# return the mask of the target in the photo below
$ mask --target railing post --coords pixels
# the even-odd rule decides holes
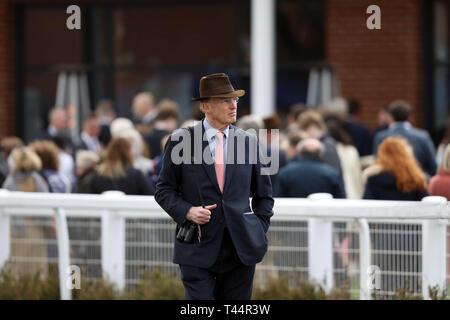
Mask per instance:
[[[0,203],[0,268],[4,267],[5,262],[9,260],[10,256],[10,220],[9,216],[4,213],[4,209],[3,204]],[[0,188],[0,197],[9,191]]]
[[[369,279],[368,275],[369,267],[371,263],[371,251],[370,234],[369,225],[366,219],[358,219],[359,225],[359,235],[360,257],[360,300],[370,300],[371,298],[370,290],[368,281]]]
[[[446,239],[447,237],[446,232],[448,221],[447,219],[430,219],[422,221],[422,294],[425,299],[430,299],[428,288],[438,285],[441,290],[446,284]],[[440,204],[439,210],[445,217],[445,213],[441,210],[445,210],[447,201],[445,197],[430,196],[422,199],[423,202]]]
[[[55,216],[58,247],[58,258],[59,276],[60,294],[61,300],[72,300],[72,288],[67,284],[68,278],[68,274],[70,262],[69,236],[68,231],[67,221],[64,209],[58,208]]]
[[[114,282],[119,290],[123,290],[125,286],[125,220],[115,213],[110,211],[105,211],[102,213],[101,226],[101,230],[102,234],[101,239],[101,255],[102,267],[104,274],[110,280]],[[106,197],[123,197],[125,193],[114,191],[110,191],[103,194]]]
[[[1,269],[8,260],[9,260],[10,254],[10,219],[7,215],[2,213],[3,209],[0,209],[0,267]]]
[[[313,281],[324,286],[325,291],[329,293],[333,286],[333,257],[332,234],[332,221],[324,219],[310,218],[308,221],[308,246],[309,276],[309,280]],[[309,199],[313,201],[324,201],[332,199],[332,195],[325,193],[318,193],[308,196]]]
[[[271,116],[275,112],[276,84],[276,71],[275,67],[276,55],[275,49],[276,11],[276,0],[251,0],[251,91],[251,113],[261,117]]]

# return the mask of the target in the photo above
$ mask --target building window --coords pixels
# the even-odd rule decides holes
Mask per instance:
[[[250,0],[235,1],[213,0],[207,2],[193,0],[186,4],[182,1],[149,1],[130,4],[126,2],[98,3],[92,2],[81,5],[82,29],[74,31],[66,29],[66,6],[55,4],[17,4],[23,14],[18,21],[20,57],[17,62],[20,74],[18,78],[22,83],[18,85],[22,132],[18,133],[28,142],[47,127],[47,115],[49,110],[61,101],[57,88],[61,73],[68,71],[75,71],[87,75],[89,108],[93,109],[98,101],[105,98],[113,99],[118,116],[131,117],[130,105],[134,95],[140,91],[147,90],[153,92],[157,101],[169,97],[179,102],[183,120],[191,117],[192,104],[191,97],[198,95],[199,78],[207,73],[226,72],[231,76],[234,85],[250,93]],[[286,110],[295,102],[305,102],[310,63],[323,63],[325,55],[324,14],[324,0],[277,0],[276,5],[277,109]],[[246,94],[240,101],[239,116],[250,112],[250,94]]]
[[[450,76],[449,69],[450,65],[449,56],[449,26],[448,22],[449,6],[447,1],[438,0],[434,2],[433,13],[433,80],[434,86],[432,94],[433,94],[434,108],[434,116],[433,123],[434,127],[442,130],[445,126],[447,118],[449,114],[450,106],[449,94],[450,90]]]

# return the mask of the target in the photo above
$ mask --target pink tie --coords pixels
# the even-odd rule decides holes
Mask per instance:
[[[217,144],[215,152],[214,162],[216,175],[219,187],[222,193],[223,193],[224,176],[224,160],[223,139],[223,133],[219,131],[216,135],[217,139]]]

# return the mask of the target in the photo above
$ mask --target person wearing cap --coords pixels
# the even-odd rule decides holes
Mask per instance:
[[[181,276],[185,289],[186,299],[214,300],[247,299],[251,298],[255,265],[262,260],[267,250],[268,243],[266,235],[273,212],[272,188],[269,175],[264,173],[265,166],[261,161],[258,142],[256,137],[232,125],[236,120],[238,98],[245,94],[245,90],[234,90],[227,75],[222,73],[205,76],[200,79],[200,97],[192,99],[200,102],[206,118],[188,129],[179,129],[170,136],[164,150],[162,169],[156,187],[155,199],[177,224],[175,235],[188,220],[198,225],[198,238],[193,243],[181,241],[175,236],[174,254],[174,263],[180,265]],[[181,142],[191,138],[196,147],[201,146],[201,163],[197,161],[195,148],[183,149],[183,152],[191,152],[191,162],[178,163],[174,158]]]

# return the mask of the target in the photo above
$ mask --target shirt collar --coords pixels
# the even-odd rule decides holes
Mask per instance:
[[[411,129],[412,126],[410,122],[406,121],[397,121],[399,122],[395,122],[391,124],[390,128],[393,128],[402,127],[406,129]]]
[[[87,132],[83,131],[82,130],[81,136],[83,139],[88,140],[94,141],[97,140],[97,137],[90,136]]]
[[[52,137],[57,135],[58,133],[57,129],[52,125],[49,125],[48,130],[49,135],[52,136]]]
[[[207,134],[208,141],[211,141],[214,136],[219,132],[219,130],[211,126],[211,125],[207,120],[205,116],[203,123],[205,130],[206,136]],[[225,130],[222,131],[227,139],[228,136],[230,126],[227,126]]]
[[[144,115],[142,119],[142,123],[149,123],[155,119],[157,115],[157,110],[155,109],[151,109],[149,112]]]

